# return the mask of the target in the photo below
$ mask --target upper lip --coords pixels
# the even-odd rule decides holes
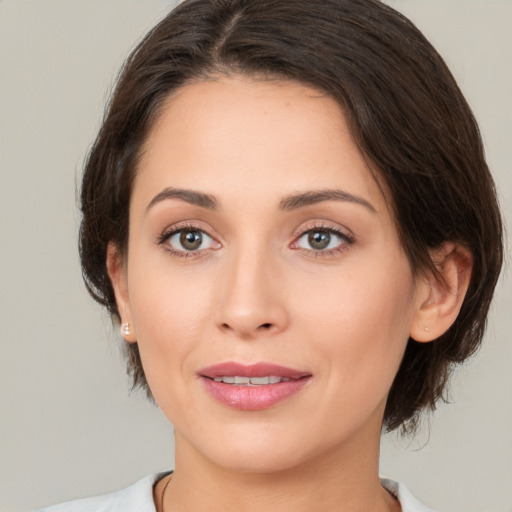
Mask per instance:
[[[311,373],[286,367],[271,363],[263,362],[247,365],[235,362],[225,362],[210,366],[199,370],[199,375],[213,379],[217,377],[228,376],[259,377],[272,376],[283,377],[291,379],[299,379],[307,376],[311,376]]]

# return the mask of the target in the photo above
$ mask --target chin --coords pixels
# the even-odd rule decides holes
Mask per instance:
[[[304,438],[299,432],[293,433],[286,431],[275,431],[275,426],[263,426],[233,425],[224,433],[217,431],[217,435],[210,436],[206,439],[190,439],[190,443],[195,451],[200,453],[214,464],[227,470],[242,473],[273,473],[289,470],[308,460],[312,455],[307,449],[310,443],[304,442]]]
[[[254,474],[268,474],[282,472],[293,469],[300,465],[302,461],[300,455],[296,453],[291,453],[284,450],[276,450],[272,448],[268,448],[264,450],[252,450],[247,447],[239,451],[235,451],[232,446],[227,452],[221,453],[212,453],[211,456],[213,462],[227,470],[239,473]]]

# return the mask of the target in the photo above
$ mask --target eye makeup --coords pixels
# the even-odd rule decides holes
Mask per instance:
[[[355,242],[354,236],[346,231],[325,221],[313,221],[302,226],[297,231],[288,247],[293,250],[300,251],[315,258],[322,257],[331,257],[344,252]],[[203,227],[191,222],[177,224],[169,227],[157,237],[156,243],[161,246],[173,256],[180,258],[196,258],[205,255],[211,251],[220,249],[223,245]]]

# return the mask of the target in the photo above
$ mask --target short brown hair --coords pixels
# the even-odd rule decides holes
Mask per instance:
[[[422,344],[409,340],[403,360],[389,394],[383,425],[390,431],[402,425],[413,428],[422,409],[434,409],[445,388],[451,369],[474,353],[481,343],[488,311],[502,263],[502,225],[493,182],[486,163],[479,130],[470,109],[442,58],[413,24],[401,14],[377,0],[186,0],[149,32],[125,63],[101,128],[86,163],[81,193],[80,253],[85,284],[92,295],[116,320],[120,319],[106,265],[107,244],[112,241],[123,251],[127,247],[130,193],[142,146],[164,100],[175,90],[193,81],[222,74],[237,74],[294,81],[311,86],[333,97],[344,108],[356,145],[390,191],[397,228],[414,272],[433,267],[428,251],[447,241],[455,241],[470,249],[474,264],[471,282],[458,318],[449,330],[433,343]],[[128,345],[128,367],[135,386],[143,386],[151,397],[136,344]]]

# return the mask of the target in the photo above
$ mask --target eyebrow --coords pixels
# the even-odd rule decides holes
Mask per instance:
[[[168,187],[163,190],[154,197],[148,205],[146,209],[146,212],[155,205],[163,201],[170,199],[177,199],[188,203],[194,205],[213,210],[219,209],[219,204],[217,200],[214,196],[207,194],[198,192],[191,190],[179,189]]]
[[[361,197],[349,193],[342,190],[330,189],[325,190],[310,191],[293,195],[283,198],[280,202],[280,209],[287,211],[293,210],[327,201],[338,201],[354,203],[363,206],[373,213],[377,213],[375,207],[369,202]]]
[[[285,197],[280,201],[279,206],[281,210],[289,211],[293,210],[327,201],[338,201],[355,203],[363,206],[373,213],[377,212],[371,203],[360,197],[341,190],[331,189],[326,190],[310,191]],[[190,204],[213,210],[218,210],[220,206],[218,200],[212,195],[191,190],[179,189],[168,187],[156,195],[147,206],[146,211],[161,202],[170,199],[176,199],[181,200]]]

